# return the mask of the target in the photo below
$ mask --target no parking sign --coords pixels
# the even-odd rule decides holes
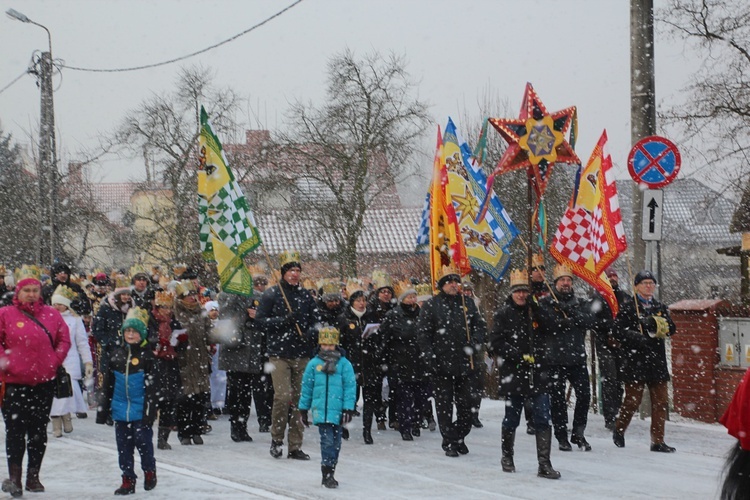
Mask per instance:
[[[633,147],[628,157],[628,168],[631,178],[639,184],[644,184],[651,189],[658,189],[667,185],[675,179],[680,169],[681,157],[676,145],[664,137],[656,136],[649,136],[637,142]]]

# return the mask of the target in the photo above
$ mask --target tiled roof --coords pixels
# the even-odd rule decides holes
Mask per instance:
[[[363,254],[414,253],[415,239],[421,216],[421,207],[407,208],[369,209],[365,214],[362,233],[358,242],[357,251]],[[290,220],[291,214],[279,211],[256,216],[262,241],[270,253],[276,254],[289,249],[295,249],[314,256],[333,253],[335,248],[333,239],[326,229],[319,226],[316,222],[297,218]]]
[[[671,184],[664,188],[664,199],[662,233],[663,241],[673,243],[706,244],[717,247],[735,245],[740,242],[740,236],[729,232],[730,223],[736,207],[736,203],[696,180],[687,178],[676,180]],[[618,180],[617,186],[627,237],[632,240],[632,220],[627,214],[632,214],[632,180]]]

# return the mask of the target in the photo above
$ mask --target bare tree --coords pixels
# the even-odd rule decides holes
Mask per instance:
[[[743,189],[750,171],[750,4],[745,0],[671,0],[667,6],[659,12],[658,17],[668,28],[670,33],[693,45],[701,55],[702,65],[685,86],[686,97],[684,101],[661,111],[661,118],[684,133],[686,139],[680,143],[702,165],[705,172],[728,188]]]
[[[180,70],[174,91],[152,96],[128,113],[109,142],[118,145],[121,152],[133,158],[142,158],[146,167],[146,179],[138,184],[136,192],[137,206],[128,214],[126,222],[130,230],[130,244],[137,252],[136,261],[169,265],[194,260],[199,253],[197,206],[197,187],[194,173],[197,157],[200,105],[204,106],[209,113],[215,131],[221,133],[233,127],[232,115],[240,100],[231,89],[218,89],[212,83],[213,77],[210,70],[202,67],[189,67]]]
[[[348,50],[333,56],[328,63],[328,78],[326,102],[320,106],[295,102],[288,113],[288,130],[280,134],[266,157],[274,172],[280,173],[287,187],[287,207],[295,219],[302,218],[312,221],[332,238],[336,251],[333,257],[338,261],[343,276],[357,276],[357,243],[362,233],[366,209],[378,203],[388,204],[387,198],[397,199],[396,185],[416,171],[412,162],[417,144],[428,123],[427,105],[415,96],[415,86],[406,71],[406,62],[403,57],[392,54],[384,56],[376,52],[359,57]]]

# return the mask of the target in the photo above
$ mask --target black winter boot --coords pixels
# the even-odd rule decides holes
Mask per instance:
[[[247,431],[246,423],[247,422],[239,419],[230,419],[230,436],[233,442],[251,442],[252,438]]]
[[[363,431],[363,435],[364,443],[368,445],[372,445],[373,444],[373,440],[370,429],[364,429]]]
[[[2,491],[10,494],[14,498],[23,496],[22,477],[22,465],[9,464],[9,479],[4,480],[2,484]]]
[[[553,468],[550,459],[552,432],[550,427],[547,427],[542,430],[538,429],[535,435],[536,439],[538,463],[539,463],[538,473],[538,477],[550,479],[559,479],[562,475]]]
[[[624,448],[625,446],[624,432],[621,432],[616,429],[613,432],[613,441],[615,445],[619,448]]]
[[[171,430],[169,427],[158,427],[158,433],[157,448],[161,450],[171,450],[171,446],[167,443]]]
[[[27,471],[26,482],[25,487],[26,491],[33,492],[44,492],[45,488],[39,479],[39,469],[35,469],[29,468]]]
[[[576,444],[579,448],[587,452],[592,450],[591,445],[587,441],[584,436],[584,428],[574,428],[571,436],[570,441],[572,444]]]
[[[156,471],[144,471],[144,489],[147,491],[151,490],[155,488],[157,484],[157,480]]]
[[[558,441],[559,445],[559,451],[572,451],[572,446],[568,439],[568,433],[567,428],[559,428],[555,430],[555,436]]]
[[[282,457],[283,453],[282,447],[283,445],[283,441],[278,441],[272,440],[271,446],[270,449],[270,453],[272,457],[278,459]]]
[[[513,459],[514,451],[515,429],[511,429],[513,430],[502,428],[502,456],[501,463],[503,472],[512,473],[516,471]]]
[[[122,476],[122,483],[120,487],[114,491],[114,495],[127,495],[135,493],[136,485],[136,478],[129,478],[125,476]]]
[[[321,466],[322,476],[322,482],[321,484],[327,488],[332,489],[338,487],[338,483],[334,477],[335,467],[325,466]]]

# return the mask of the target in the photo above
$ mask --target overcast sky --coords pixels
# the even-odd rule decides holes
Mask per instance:
[[[431,104],[432,117],[443,126],[450,114],[461,130],[476,129],[481,123],[462,123],[460,119],[465,110],[478,116],[477,101],[486,93],[509,101],[513,115],[517,114],[526,81],[532,83],[550,112],[572,105],[578,106],[580,131],[577,152],[585,162],[603,129],[607,128],[618,177],[627,177],[626,159],[630,148],[629,0],[361,0],[306,0],[278,18],[233,42],[182,63],[129,73],[95,73],[66,70],[55,81],[56,124],[62,161],[76,160],[77,151],[96,145],[99,134],[112,130],[125,113],[151,94],[169,91],[180,65],[200,64],[214,68],[217,84],[234,88],[249,104],[243,115],[253,128],[280,126],[288,103],[297,98],[319,103],[324,95],[326,60],[347,47],[360,54],[374,50],[406,54],[410,74],[419,82],[419,96]],[[242,31],[290,4],[294,0],[128,0],[0,0],[3,12],[13,7],[52,32],[53,56],[72,66],[95,68],[119,68],[158,62],[196,51]],[[0,89],[25,71],[35,50],[47,50],[47,35],[41,28],[2,16],[0,20]],[[29,130],[38,130],[39,94],[33,76],[25,76],[0,95],[0,124],[20,142],[27,142]],[[679,43],[656,37],[657,101],[674,103],[689,72],[697,66]],[[101,163],[93,178],[108,181],[130,180],[135,173],[124,162],[114,159]],[[429,156],[424,171],[432,167]],[[665,2],[654,0],[657,8]]]

